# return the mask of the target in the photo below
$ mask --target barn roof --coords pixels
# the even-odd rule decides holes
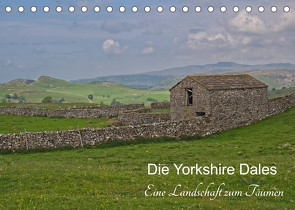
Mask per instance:
[[[191,79],[195,81],[209,90],[220,90],[239,89],[262,88],[267,87],[267,85],[251,76],[247,74],[237,74],[235,75],[190,75],[186,77]]]

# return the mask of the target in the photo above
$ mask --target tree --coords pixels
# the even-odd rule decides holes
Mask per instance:
[[[18,99],[18,95],[16,93],[10,98],[14,99]]]
[[[6,99],[2,99],[1,102],[2,103],[6,103]]]
[[[41,103],[52,103],[53,101],[52,97],[50,96],[46,96],[46,97],[42,99]]]
[[[54,103],[60,104],[64,102],[65,101],[64,98],[60,98],[62,99],[54,100]]]
[[[277,89],[273,88],[272,87],[272,91],[275,91]]]
[[[95,99],[94,98],[94,97],[91,93],[89,96],[88,94],[88,99],[91,100]]]
[[[148,99],[147,97],[147,101],[152,102],[157,102],[157,100],[153,98],[149,97]]]
[[[282,87],[282,89],[286,89],[286,87]]]
[[[117,102],[115,98],[113,99],[112,100],[111,105],[121,105],[122,103],[121,104],[118,100]]]
[[[11,96],[8,94],[6,94],[5,97],[5,99],[11,99]]]
[[[21,96],[19,97],[18,98],[18,102],[21,103],[25,103],[26,101],[25,97]]]

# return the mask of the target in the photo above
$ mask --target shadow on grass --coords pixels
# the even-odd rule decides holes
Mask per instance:
[[[75,149],[84,149],[109,148],[121,146],[125,146],[139,144],[159,143],[168,142],[173,142],[188,141],[197,140],[205,137],[203,137],[198,135],[189,136],[191,135],[182,135],[179,137],[170,137],[166,136],[162,137],[147,138],[141,137],[136,137],[135,139],[127,140],[112,139],[94,146],[89,146],[85,145],[83,148],[81,147],[76,147],[76,148],[68,146],[64,147],[56,148],[38,148],[26,150],[27,149],[11,150],[0,150],[0,154],[20,154],[39,153],[55,151],[73,150]]]

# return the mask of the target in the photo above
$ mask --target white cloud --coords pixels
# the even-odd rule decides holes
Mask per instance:
[[[142,54],[146,54],[145,55],[154,53],[155,49],[152,47],[146,47],[148,48],[144,48],[142,52]]]
[[[241,11],[236,17],[231,20],[230,19],[230,24],[235,27],[238,31],[243,32],[257,34],[263,34],[269,32],[270,29],[267,26],[259,17],[255,16],[253,16],[244,11]]]
[[[242,38],[242,44],[247,45],[247,44],[251,43],[252,39],[249,37],[246,36]]]
[[[193,50],[198,50],[214,48],[226,48],[230,47],[235,44],[235,41],[231,35],[227,33],[221,32],[202,32],[204,31],[193,34],[189,34],[188,36],[187,47]]]
[[[21,65],[21,64],[17,66],[17,68],[22,69],[27,69],[29,67],[25,65]]]
[[[174,37],[173,40],[174,45],[178,45],[181,44],[181,39],[178,37]]]
[[[106,54],[111,55],[118,55],[122,54],[126,49],[127,51],[128,46],[121,47],[119,42],[118,41],[114,41],[114,40],[109,39],[105,41],[104,40],[102,47],[103,50]]]
[[[151,41],[146,41],[146,44],[149,45],[153,45],[154,43],[154,42],[150,40]]]
[[[274,28],[275,31],[277,32],[285,30],[294,30],[295,28],[295,13],[284,13],[281,17],[280,21]]]
[[[8,61],[7,59],[5,65],[8,66],[12,65],[12,61],[8,59]]]

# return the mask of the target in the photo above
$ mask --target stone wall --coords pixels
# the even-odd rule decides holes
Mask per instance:
[[[225,89],[227,90],[220,89],[208,90],[198,83],[190,78],[188,76],[170,90],[171,116],[171,120],[181,120],[193,118],[199,115],[206,115],[212,117],[212,120],[220,125],[227,128],[232,127],[236,127],[236,124],[251,122],[256,121],[268,115],[268,96],[267,87],[239,89]],[[193,100],[193,104],[188,104],[188,96],[187,89],[192,89]]]
[[[9,150],[44,148],[75,147],[93,146],[112,139],[116,139],[124,141],[136,138],[137,137],[144,137],[148,138],[165,136],[178,137],[181,135],[204,135],[209,134],[210,126],[210,120],[204,117],[200,117],[195,119],[183,121],[148,124],[143,125],[131,126],[111,127],[100,129],[95,129],[91,128],[87,129],[52,132],[39,132],[29,133],[31,132],[15,134],[0,135],[0,149]]]
[[[295,105],[295,94],[290,94],[292,95],[287,95],[285,96],[272,99],[269,100],[268,107],[268,114],[271,115],[277,114],[282,112],[289,108],[290,108]]]
[[[170,109],[170,102],[154,102],[156,103],[151,103],[151,109]]]
[[[268,99],[267,98],[266,103],[262,100],[254,102],[257,103],[257,107],[252,109],[252,110],[247,109],[230,116],[230,117],[225,116],[221,117],[223,113],[220,113],[219,117],[218,119],[218,115],[210,117],[210,120],[213,122],[211,132],[215,132],[214,130],[216,129],[220,131],[221,130],[225,130],[242,126],[250,124],[271,116],[281,113],[294,106],[295,106],[295,94],[290,94],[292,95],[288,95],[272,99]],[[232,111],[235,112],[235,110]]]
[[[287,96],[270,100],[269,99],[265,109],[264,115],[260,114],[258,116],[260,117],[247,118],[247,120],[241,120],[237,117],[232,116],[231,119],[222,120],[217,120],[210,116],[198,117],[189,120],[173,121],[158,123],[130,126],[111,127],[100,129],[92,129],[90,128],[86,129],[65,131],[53,132],[41,132],[0,135],[0,149],[16,150],[19,149],[48,148],[66,147],[67,146],[74,147],[92,146],[112,139],[116,139],[124,141],[136,138],[137,137],[144,137],[148,138],[165,136],[178,137],[181,135],[206,135],[231,128],[234,128],[250,124],[254,122],[284,111],[289,108],[295,105],[295,94]],[[144,112],[140,114],[148,114]]]
[[[196,117],[196,112],[204,112],[208,114],[209,114],[210,110],[210,92],[202,86],[197,83],[193,80],[191,78],[187,77],[188,78],[183,79],[179,84],[173,87],[170,91],[170,104],[171,120],[179,120],[190,119]],[[186,89],[188,88],[192,88],[193,98],[193,104],[190,106],[188,106],[187,101],[188,101],[187,97],[187,93]]]
[[[29,108],[7,107],[0,107],[0,114],[9,114],[27,116],[39,116],[54,117],[77,118],[96,118],[107,117],[118,116],[119,112],[124,111],[137,109],[142,108],[144,108],[144,104],[127,104],[129,105],[109,106],[92,107],[80,108],[56,109],[51,109],[33,108]]]
[[[242,124],[246,124],[249,122],[254,122],[258,120],[263,118],[268,115],[268,107],[267,88],[255,88],[251,89],[243,89],[223,90],[211,91],[210,98],[210,115],[213,121],[220,124],[219,126],[223,126],[226,128],[237,127],[236,125]]]
[[[135,125],[148,124],[157,123],[166,122],[170,121],[170,113],[152,113],[151,114],[152,110],[151,108],[142,108],[144,109],[139,109],[135,110],[120,112],[118,116],[118,122],[122,124],[123,125]]]
[[[139,113],[151,113],[152,111],[152,109],[150,108],[145,107],[145,108],[134,109],[132,110],[122,111],[118,114],[120,115],[122,113],[130,113],[134,112]]]
[[[166,122],[170,120],[170,114],[168,113],[141,113],[133,112],[129,112],[127,113],[120,113],[118,117],[118,122],[119,122],[124,125],[135,125],[148,124],[157,123]]]

